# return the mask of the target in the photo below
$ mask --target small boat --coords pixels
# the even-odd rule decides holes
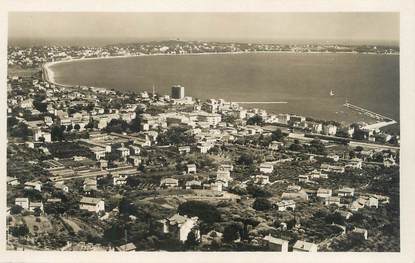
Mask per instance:
[[[334,96],[335,95],[333,90],[330,90],[330,94],[329,92],[330,96]]]

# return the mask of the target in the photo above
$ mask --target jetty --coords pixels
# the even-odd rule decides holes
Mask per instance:
[[[388,117],[374,112],[358,106],[352,104],[348,102],[342,105],[344,106],[351,109],[363,114],[371,118],[378,120],[379,122],[373,124],[367,125],[362,128],[369,130],[376,130],[381,128],[387,126],[397,123],[396,121],[391,118]]]
[[[261,101],[257,102],[253,101],[254,102],[235,102],[233,103],[242,104],[286,104],[289,102],[281,101],[268,101],[270,102],[265,101]]]

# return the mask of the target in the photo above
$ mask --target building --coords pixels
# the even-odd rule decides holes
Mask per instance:
[[[95,191],[98,190],[97,185],[97,179],[95,178],[87,178],[84,180],[83,187],[84,192],[89,192],[93,190]]]
[[[121,158],[125,158],[129,156],[130,154],[130,149],[127,148],[123,146],[122,146],[118,148],[117,147],[116,151],[119,157],[120,156]]]
[[[198,225],[198,217],[192,217],[190,218],[186,215],[183,216],[178,214],[176,214],[171,217],[170,218],[159,221],[159,222],[163,224],[163,233],[170,233],[174,236],[173,237],[183,242],[187,240],[189,232],[194,231],[195,233],[196,239],[200,239],[200,231],[196,228]]]
[[[106,211],[105,210],[105,204],[103,200],[99,198],[86,197],[82,197],[82,198],[80,201],[80,209],[82,210],[86,210],[92,212],[98,213]]]
[[[325,201],[325,205],[328,205],[326,206],[334,204],[338,206],[342,205],[341,204],[340,201],[340,197],[339,197],[330,196],[326,198]]]
[[[253,181],[257,184],[265,185],[270,183],[269,178],[269,176],[265,175],[256,175],[255,177],[255,181]]]
[[[20,184],[19,180],[15,177],[11,177],[7,176],[7,184],[13,186],[19,185]]]
[[[33,189],[39,191],[41,191],[42,183],[39,181],[35,181],[37,182],[27,182],[24,184],[24,188],[27,189]]]
[[[330,189],[319,188],[317,191],[317,197],[326,198],[330,197],[331,195],[332,197],[332,190]]]
[[[56,182],[54,186],[56,187],[54,188],[61,190],[65,192],[69,192],[69,188],[68,186],[63,183],[65,182],[59,181],[61,182]]]
[[[295,201],[293,200],[283,200],[275,204],[276,208],[277,206],[278,211],[286,211],[287,209],[292,210],[296,209],[295,208]]]
[[[323,132],[325,135],[329,135],[334,136],[337,132],[337,126],[330,124],[326,125],[324,125],[323,128]]]
[[[317,245],[313,243],[300,240],[299,240],[294,244],[293,248],[293,252],[317,252],[318,248],[318,246]]]
[[[125,185],[127,182],[128,175],[119,174],[121,175],[114,176],[113,179],[113,185],[116,186]]]
[[[270,251],[284,252],[288,252],[288,243],[290,243],[286,240],[281,239],[273,237],[272,237],[270,233],[269,235],[264,237],[263,240],[264,246],[268,247]]]
[[[342,187],[344,188],[339,189],[338,192],[338,196],[346,197],[349,196],[354,196],[354,188]]]
[[[190,153],[190,146],[180,146],[182,147],[178,147],[178,150],[180,154],[183,154]]]
[[[232,179],[230,175],[230,171],[228,170],[218,170],[216,174],[216,180],[220,180],[225,182],[232,181]]]
[[[329,172],[339,173],[343,173],[345,172],[345,168],[344,166],[340,166],[325,164],[321,164],[321,167],[320,167],[322,171]]]
[[[219,170],[228,171],[233,171],[234,168],[232,164],[222,164],[221,166],[220,164]]]
[[[171,98],[174,99],[183,99],[185,95],[185,91],[183,86],[177,85],[176,85],[171,88]]]
[[[196,165],[194,164],[187,164],[187,172],[188,174],[192,173],[196,173],[197,169],[196,170]]]
[[[302,200],[306,201],[310,198],[305,190],[301,190],[297,192],[286,192],[282,193],[281,198],[284,200],[292,200],[290,199],[298,200]]]
[[[298,177],[298,181],[301,182],[306,183],[310,181],[309,175],[299,175]]]
[[[39,209],[42,213],[44,210],[43,202],[30,202],[29,205],[29,211],[35,212],[34,211],[37,209]]]
[[[15,201],[15,205],[17,205],[23,208],[24,209],[28,210],[29,208],[29,203],[30,203],[28,198],[16,198]]]
[[[355,227],[352,232],[353,233],[354,233],[361,236],[366,240],[367,240],[368,236],[368,231],[366,229],[360,228]]]
[[[177,188],[178,186],[178,180],[173,178],[163,178],[160,183],[160,187],[165,188]]]
[[[215,242],[217,243],[215,244],[220,244],[222,241],[223,234],[220,232],[213,230],[212,230],[205,235],[202,235],[201,240],[202,245],[211,245]]]
[[[262,163],[259,168],[259,171],[263,173],[268,174],[273,172],[273,165],[270,163]]]
[[[127,252],[131,252],[136,250],[136,246],[132,243],[129,243],[116,247],[117,252],[118,251]]]
[[[198,189],[202,188],[202,182],[197,180],[190,180],[192,181],[187,181],[185,185],[186,190],[187,189],[191,189],[198,188]]]

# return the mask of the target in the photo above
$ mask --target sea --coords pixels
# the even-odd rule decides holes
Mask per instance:
[[[54,72],[55,82],[62,84],[101,87],[124,91],[132,91],[136,92],[147,91],[151,92],[154,85],[158,94],[170,94],[172,85],[181,85],[185,87],[185,95],[201,99],[213,98],[236,102],[285,102],[269,104],[242,104],[247,108],[260,108],[272,113],[292,113],[317,119],[332,120],[344,123],[363,121],[370,122],[366,117],[343,106],[346,101],[393,119],[399,122],[399,97],[400,93],[399,64],[399,55],[352,54],[338,53],[246,53],[242,54],[228,54],[145,56],[76,61],[52,65],[50,69]]]

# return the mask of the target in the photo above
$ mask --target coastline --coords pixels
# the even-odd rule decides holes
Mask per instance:
[[[47,62],[42,65],[43,76],[45,81],[49,83],[57,86],[68,87],[74,87],[74,85],[69,85],[65,84],[57,83],[55,79],[55,74],[51,68],[52,66],[65,63],[94,60],[114,59],[121,58],[145,57],[156,56],[190,56],[213,55],[230,55],[253,54],[296,54],[300,55],[315,54],[339,54],[362,55],[395,55],[399,56],[399,53],[384,54],[370,53],[346,52],[320,52],[316,51],[308,52],[282,51],[247,51],[249,52],[241,51],[236,52],[213,52],[195,53],[173,54],[160,53],[150,54],[142,54],[114,56],[96,57],[84,58],[80,58],[66,59],[57,61]]]

